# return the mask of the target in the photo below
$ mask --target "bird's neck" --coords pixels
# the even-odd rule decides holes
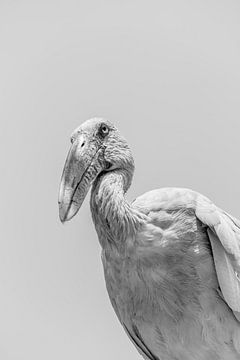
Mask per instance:
[[[95,181],[92,188],[91,199],[91,208],[93,220],[98,234],[99,240],[103,248],[108,245],[119,246],[123,244],[127,237],[133,236],[144,221],[144,215],[139,212],[130,205],[125,198],[125,194],[131,184],[132,174],[124,170],[119,169],[112,171],[100,175]]]

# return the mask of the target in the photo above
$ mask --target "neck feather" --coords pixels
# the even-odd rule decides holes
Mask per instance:
[[[139,212],[130,205],[125,198],[125,194],[131,184],[132,174],[124,170],[119,169],[100,175],[94,182],[91,195],[91,207],[92,215],[101,245],[104,246],[105,242],[117,245],[121,243],[122,244],[127,237],[134,235],[144,220],[144,215]]]

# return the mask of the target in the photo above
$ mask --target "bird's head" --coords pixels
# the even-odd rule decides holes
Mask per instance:
[[[81,206],[93,181],[103,172],[115,171],[119,169],[126,171],[132,176],[134,166],[133,157],[126,141],[120,134],[117,129],[110,121],[99,118],[93,118],[85,122],[76,129],[71,136],[71,146],[65,164],[61,180],[59,195],[59,215],[62,222],[70,220],[77,212]]]

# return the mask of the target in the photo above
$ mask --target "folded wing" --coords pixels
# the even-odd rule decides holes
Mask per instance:
[[[200,221],[208,226],[207,230],[211,244],[215,266],[218,280],[223,296],[229,307],[233,310],[236,317],[240,320],[240,240],[240,221],[225,212],[203,198],[197,205],[196,210],[196,215]]]

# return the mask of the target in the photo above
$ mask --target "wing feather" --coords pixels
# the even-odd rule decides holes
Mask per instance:
[[[225,250],[222,244],[219,240],[215,233],[209,228],[208,233],[212,248],[214,259],[215,266],[217,274],[219,284],[223,294],[225,300],[233,311],[240,311],[240,285],[232,262],[229,254]]]
[[[231,309],[235,312],[240,312],[240,225],[240,221],[218,208],[206,198],[200,197],[196,207],[196,215],[204,224],[208,226],[208,230],[207,230],[212,249],[215,266],[219,284],[224,298]],[[238,319],[240,314],[235,314]]]

